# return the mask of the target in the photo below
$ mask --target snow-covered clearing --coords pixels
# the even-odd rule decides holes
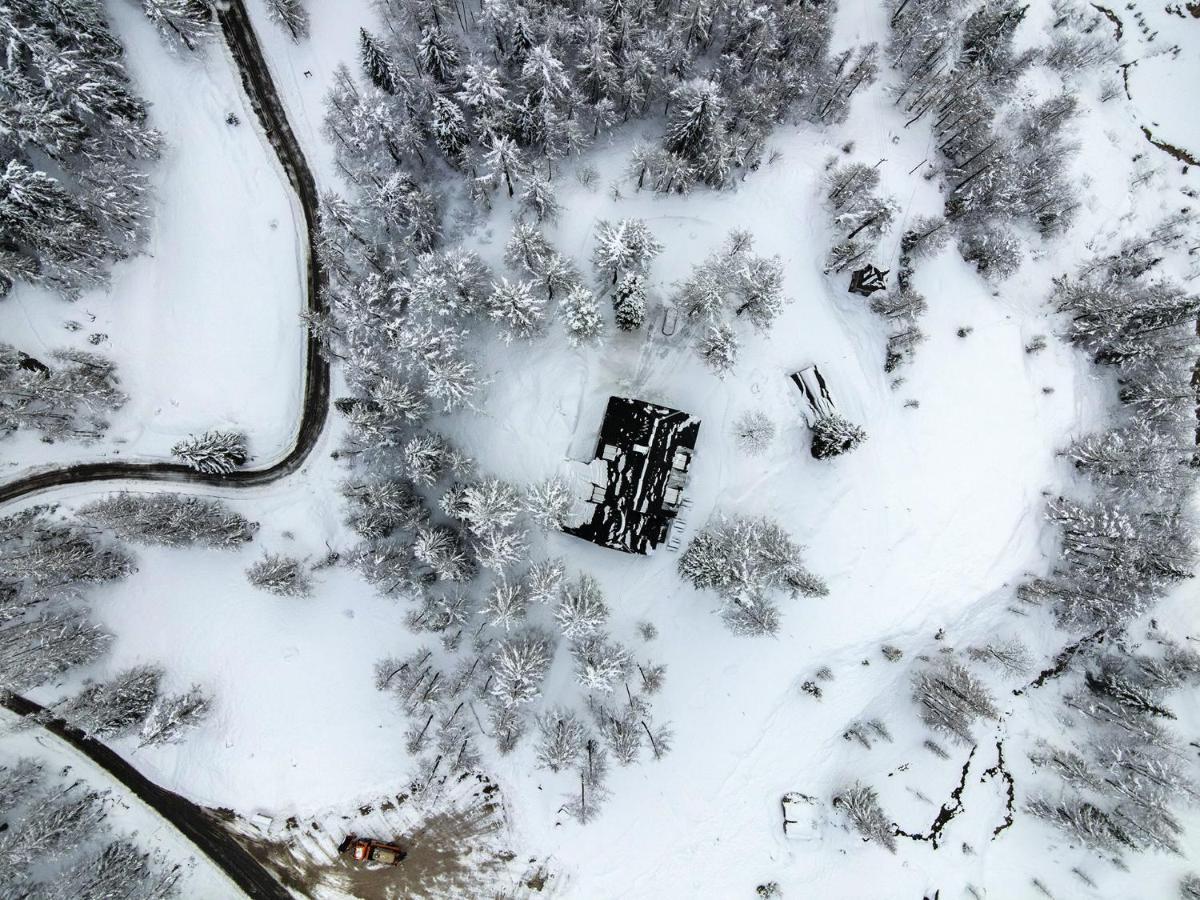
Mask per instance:
[[[0,336],[37,358],[67,346],[98,351],[114,358],[128,403],[111,418],[111,428],[97,446],[43,445],[33,433],[21,432],[3,443],[1,478],[10,479],[30,466],[108,458],[159,460],[169,456],[170,447],[182,437],[214,427],[248,431],[254,465],[266,465],[285,454],[293,440],[300,412],[305,338],[298,318],[305,304],[303,219],[276,159],[243,95],[236,67],[218,41],[199,54],[171,54],[136,6],[116,0],[107,5],[116,34],[122,39],[136,87],[151,104],[151,123],[165,135],[164,155],[151,174],[157,197],[147,253],[115,266],[110,290],[89,292],[72,304],[47,292],[20,285],[0,306]],[[78,322],[79,331],[67,331],[66,322]],[[225,123],[232,113],[240,124]]]

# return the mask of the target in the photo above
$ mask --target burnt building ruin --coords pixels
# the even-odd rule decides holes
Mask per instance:
[[[701,421],[686,413],[635,399],[610,397],[596,446],[595,458],[589,465],[582,523],[565,527],[563,531],[596,544],[629,553],[646,555],[666,540],[671,524],[684,502],[683,491],[688,477]]]

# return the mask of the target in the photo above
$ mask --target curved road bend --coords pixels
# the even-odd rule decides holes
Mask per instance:
[[[327,417],[330,389],[329,362],[321,355],[318,340],[309,333],[306,343],[304,385],[301,417],[294,444],[283,458],[265,469],[242,469],[226,474],[202,474],[178,463],[117,461],[78,464],[46,470],[0,484],[0,505],[49,489],[74,484],[115,480],[136,480],[230,486],[264,485],[298,470],[315,445]],[[281,164],[303,210],[307,242],[306,308],[312,312],[324,312],[323,277],[315,251],[319,197],[314,179],[290,125],[260,49],[242,0],[233,0],[218,14],[223,36],[239,68],[246,95]]]
[[[41,472],[0,485],[0,504],[60,486],[112,480],[135,480],[231,486],[249,486],[270,483],[298,470],[317,442],[328,413],[331,373],[314,336],[307,337],[302,413],[295,442],[284,458],[268,468],[239,470],[228,474],[207,475],[174,463],[105,462],[81,464]],[[49,731],[81,752],[160,814],[250,897],[271,900],[291,900],[292,895],[220,824],[204,808],[150,781],[111,749],[58,719],[43,724]],[[304,213],[307,242],[306,306],[309,311],[324,312],[323,282],[315,247],[319,198],[315,181],[288,122],[242,1],[232,0],[218,14],[222,33],[241,74],[244,90],[299,200]],[[0,691],[0,706],[24,717],[45,712],[41,706],[25,698]]]

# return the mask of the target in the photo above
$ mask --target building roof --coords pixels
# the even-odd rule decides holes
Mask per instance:
[[[563,528],[565,532],[604,546],[630,553],[647,554],[663,541],[678,508],[700,425],[699,420],[684,412],[630,398],[610,397],[595,450],[596,460],[604,463],[604,483],[591,482],[593,513],[580,525]]]

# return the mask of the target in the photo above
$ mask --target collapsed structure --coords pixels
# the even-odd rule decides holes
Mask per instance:
[[[684,502],[683,491],[687,481],[701,421],[683,412],[637,399],[610,397],[597,441],[595,457],[586,469],[584,504],[579,523],[563,527],[563,531],[599,545],[629,553],[648,554],[666,539],[672,523]]]

